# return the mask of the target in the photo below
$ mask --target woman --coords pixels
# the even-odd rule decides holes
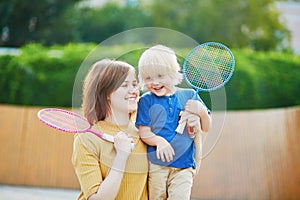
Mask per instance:
[[[138,136],[138,131],[131,120],[137,108],[137,104],[139,93],[135,70],[132,66],[124,62],[105,59],[95,63],[85,78],[83,90],[83,102],[82,107],[84,115],[95,130],[109,134],[115,137],[114,144],[101,139],[93,134],[89,133],[82,133],[75,136],[73,149],[72,162],[81,187],[80,200],[86,199],[90,200],[103,199],[107,200],[112,199],[133,200],[148,199],[147,186],[147,181],[148,167],[145,143],[141,142]],[[134,143],[136,148],[132,149],[132,143]]]

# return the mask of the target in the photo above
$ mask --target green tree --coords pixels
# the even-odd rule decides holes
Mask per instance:
[[[19,46],[31,42],[40,42],[44,44],[62,43],[70,40],[72,33],[72,28],[68,20],[63,17],[65,12],[70,6],[74,6],[74,3],[78,2],[79,0],[40,0],[0,0],[0,28],[2,37],[0,41],[0,46]],[[4,31],[7,37],[4,37]]]
[[[274,4],[274,0],[233,0],[229,1],[217,0],[179,0],[175,2],[171,0],[154,0],[149,9],[154,19],[154,26],[160,26],[178,30],[190,36],[200,42],[209,41],[218,41],[231,46],[229,47],[250,47],[257,50],[273,50],[277,49],[281,50],[290,46],[285,43],[290,41],[290,37],[289,32],[285,26],[279,21],[279,14]]]
[[[113,3],[107,3],[103,7],[89,8],[90,7],[82,8],[76,8],[73,12],[75,18],[76,28],[80,41],[87,42],[101,42],[109,37],[129,29],[146,26],[152,26],[151,18],[145,14],[144,10],[137,6],[133,6],[127,5],[123,6]]]

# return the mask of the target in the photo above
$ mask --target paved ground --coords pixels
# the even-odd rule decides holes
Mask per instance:
[[[38,188],[34,187],[14,186],[0,185],[0,200],[29,200],[76,200],[79,193],[79,191],[75,190],[56,189],[50,188]]]
[[[79,195],[79,191],[77,190],[56,189],[50,188],[24,187],[26,186],[15,186],[1,185],[0,183],[0,200],[76,200],[78,195]],[[193,198],[190,200],[198,200]]]

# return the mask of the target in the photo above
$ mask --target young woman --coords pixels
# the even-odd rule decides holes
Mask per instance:
[[[90,133],[82,133],[75,135],[72,159],[73,165],[81,187],[81,192],[78,198],[81,200],[86,199],[90,200],[103,199],[107,200],[111,199],[134,200],[139,200],[148,199],[147,186],[148,164],[146,151],[146,147],[143,142],[139,140],[138,131],[131,119],[136,111],[139,94],[139,89],[134,68],[130,65],[124,62],[105,59],[94,64],[85,79],[83,90],[83,102],[82,107],[84,115],[95,130],[109,134],[115,137],[114,144],[101,139]],[[134,143],[135,148],[132,148],[132,143]]]

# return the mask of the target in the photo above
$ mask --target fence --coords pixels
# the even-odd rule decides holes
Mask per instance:
[[[300,196],[300,137],[300,107],[295,108],[232,112],[227,113],[226,119],[220,140],[212,152],[207,158],[203,160],[202,170],[195,180],[195,186],[193,189],[193,196],[203,199],[298,199]]]
[[[300,107],[250,111],[241,111],[227,112],[221,136],[212,152],[204,158],[200,172],[195,178],[192,193],[192,197],[196,199],[298,199],[300,195],[300,120]],[[34,107],[23,107],[0,105],[0,124],[1,128],[0,137],[0,154],[1,158],[0,173],[0,183],[6,184],[79,189],[79,185],[71,163],[73,135],[68,133],[63,133],[50,128],[39,122],[36,115],[40,108]],[[212,116],[215,120],[221,114],[212,112]],[[216,134],[213,128],[210,134]]]
[[[0,150],[1,161],[0,172],[0,183],[10,184],[27,185],[47,187],[54,187],[77,188],[79,187],[71,162],[72,144],[73,138],[73,134],[59,132],[44,125],[37,119],[37,113],[40,108],[17,107],[11,106],[0,106],[0,125],[1,129],[0,136],[0,141],[1,145]]]

